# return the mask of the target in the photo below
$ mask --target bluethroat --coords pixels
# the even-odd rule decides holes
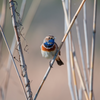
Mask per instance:
[[[46,36],[41,46],[41,53],[43,57],[51,59],[53,58],[58,48],[58,46],[55,41],[55,37],[51,35],[47,36]],[[60,55],[60,51],[59,54],[56,58],[56,61],[59,66],[60,66],[64,64],[60,58],[59,55]]]

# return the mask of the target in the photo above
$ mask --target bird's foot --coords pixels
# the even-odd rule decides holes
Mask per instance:
[[[51,59],[49,63],[50,68],[53,68],[51,64]]]

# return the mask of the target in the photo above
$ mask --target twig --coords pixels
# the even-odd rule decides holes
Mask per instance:
[[[24,91],[24,93],[26,97],[27,100],[27,97],[23,83],[20,75],[15,62],[12,54],[9,47],[8,43],[4,34],[1,26],[0,25],[0,30],[4,40],[7,47],[8,51],[10,55],[15,69],[21,83],[22,87]]]
[[[81,3],[78,9],[76,12],[67,30],[66,33],[63,38],[61,43],[54,57],[51,61],[50,65],[48,69],[50,69],[50,70],[47,70],[46,74],[47,74],[48,77],[48,75],[51,69],[51,68],[53,65],[55,61],[55,60],[64,42],[65,42],[67,36],[67,37],[70,30],[75,21],[75,19],[76,19],[84,3],[86,0],[84,0]],[[35,96],[36,98],[33,99],[36,100],[37,97],[40,91],[40,89],[39,88]],[[42,85],[41,85],[41,89],[44,83],[44,81],[42,81],[42,83],[41,83]],[[46,80],[47,77],[45,79]],[[46,76],[46,75],[45,75]],[[44,78],[43,78],[44,79]],[[37,96],[36,95],[37,95]],[[88,99],[87,100],[88,100]]]
[[[93,31],[92,42],[91,55],[91,62],[90,75],[90,88],[89,99],[92,100],[93,92],[93,77],[94,67],[94,63],[95,49],[95,42],[96,28],[96,23],[97,9],[97,0],[94,0],[94,6],[93,19]]]
[[[21,64],[20,66],[21,68],[22,75],[25,81],[25,86],[28,100],[32,100],[32,93],[30,85],[30,80],[29,82],[27,71],[27,67],[25,63],[24,56],[22,50],[22,48],[19,35],[18,33],[18,29],[17,31],[18,27],[16,22],[15,9],[15,8],[13,0],[9,0],[11,13],[12,17],[12,21],[14,30],[16,37],[18,48],[19,55]]]
[[[35,8],[33,9],[34,6],[34,3],[32,2],[31,6],[28,12],[31,12],[31,13],[28,13],[26,18],[25,18],[25,22],[27,20],[29,21],[29,20],[32,20],[39,5],[40,1],[38,0],[37,3],[35,3]],[[5,86],[4,86],[5,87],[5,96],[6,96],[7,88],[8,87],[8,83],[9,83],[10,70],[11,70],[11,58],[10,58],[10,55],[8,59],[8,64],[7,64],[7,76],[6,76],[6,82],[5,82]],[[20,8],[20,18],[22,22],[23,14],[24,14],[25,5],[26,5],[26,0],[24,0],[22,1],[21,8]],[[14,34],[13,40],[11,45],[11,51],[13,55],[13,53],[15,48],[15,45],[16,45],[16,38]],[[26,26],[25,31],[23,32],[24,33],[24,36],[26,35],[27,32],[32,21],[30,21],[30,23],[27,23],[26,22],[24,24],[23,27],[25,24],[27,24],[28,28]],[[29,16],[32,16],[30,19]],[[29,14],[32,14],[32,15]],[[31,11],[32,10],[32,12]],[[23,39],[22,40],[23,41]],[[33,13],[33,14],[32,13]]]
[[[10,55],[9,55],[7,67],[7,71],[5,83],[4,85],[5,97],[6,99],[7,90],[10,76],[11,64],[12,64],[11,61]],[[27,0],[23,0],[21,5],[20,14],[21,15],[20,18],[22,20],[23,15],[25,7],[26,1]],[[13,53],[15,48],[16,40],[16,38],[14,34],[13,40],[11,46],[11,51],[13,55]],[[23,3],[24,3],[24,4],[23,5]]]
[[[77,83],[76,83],[76,75],[75,75],[75,70],[74,70],[74,61],[73,61],[73,54],[72,54],[72,35],[71,35],[71,32],[69,34],[70,53],[69,54],[70,54],[70,59],[71,59],[71,68],[72,68],[72,74],[73,74],[74,90],[75,90],[75,96],[76,96],[76,100],[78,100],[78,93],[77,93]],[[64,10],[65,18],[68,27],[69,26],[69,20],[71,19],[69,18],[69,20],[68,20],[68,15],[66,9],[64,1],[62,1],[63,9]],[[69,2],[69,13],[71,8],[70,8],[70,3],[71,1]],[[68,47],[66,47],[66,50],[68,52]],[[66,41],[66,44],[68,41]],[[69,15],[70,16],[70,14]],[[67,65],[67,66],[69,66]],[[66,39],[67,40],[67,39]],[[68,55],[68,54],[67,54]],[[68,62],[67,62],[68,63]],[[70,84],[71,84],[71,83]]]
[[[7,0],[3,0],[2,7],[2,9],[0,19],[0,24],[2,28],[4,28],[5,22],[6,10],[7,4]],[[1,67],[2,54],[2,36],[0,32],[0,65]]]

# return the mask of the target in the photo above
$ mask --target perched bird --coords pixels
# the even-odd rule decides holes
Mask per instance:
[[[53,58],[58,48],[58,46],[55,41],[55,37],[51,35],[47,36],[46,36],[41,46],[41,52],[42,56],[46,58],[51,58],[49,59]],[[61,66],[62,65],[64,64],[60,58],[59,55],[60,55],[60,51],[59,54],[56,58],[56,60],[57,64]]]

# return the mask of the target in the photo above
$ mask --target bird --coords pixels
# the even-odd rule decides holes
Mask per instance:
[[[58,46],[56,42],[55,41],[55,37],[53,35],[49,35],[45,37],[41,46],[41,51],[42,57],[49,58],[47,59],[52,59],[54,56],[58,48]],[[60,50],[59,53],[56,58],[57,59],[55,59],[58,65],[60,66],[64,64],[62,60],[61,60],[59,56],[61,55],[61,54]],[[51,61],[50,62],[51,64]]]

